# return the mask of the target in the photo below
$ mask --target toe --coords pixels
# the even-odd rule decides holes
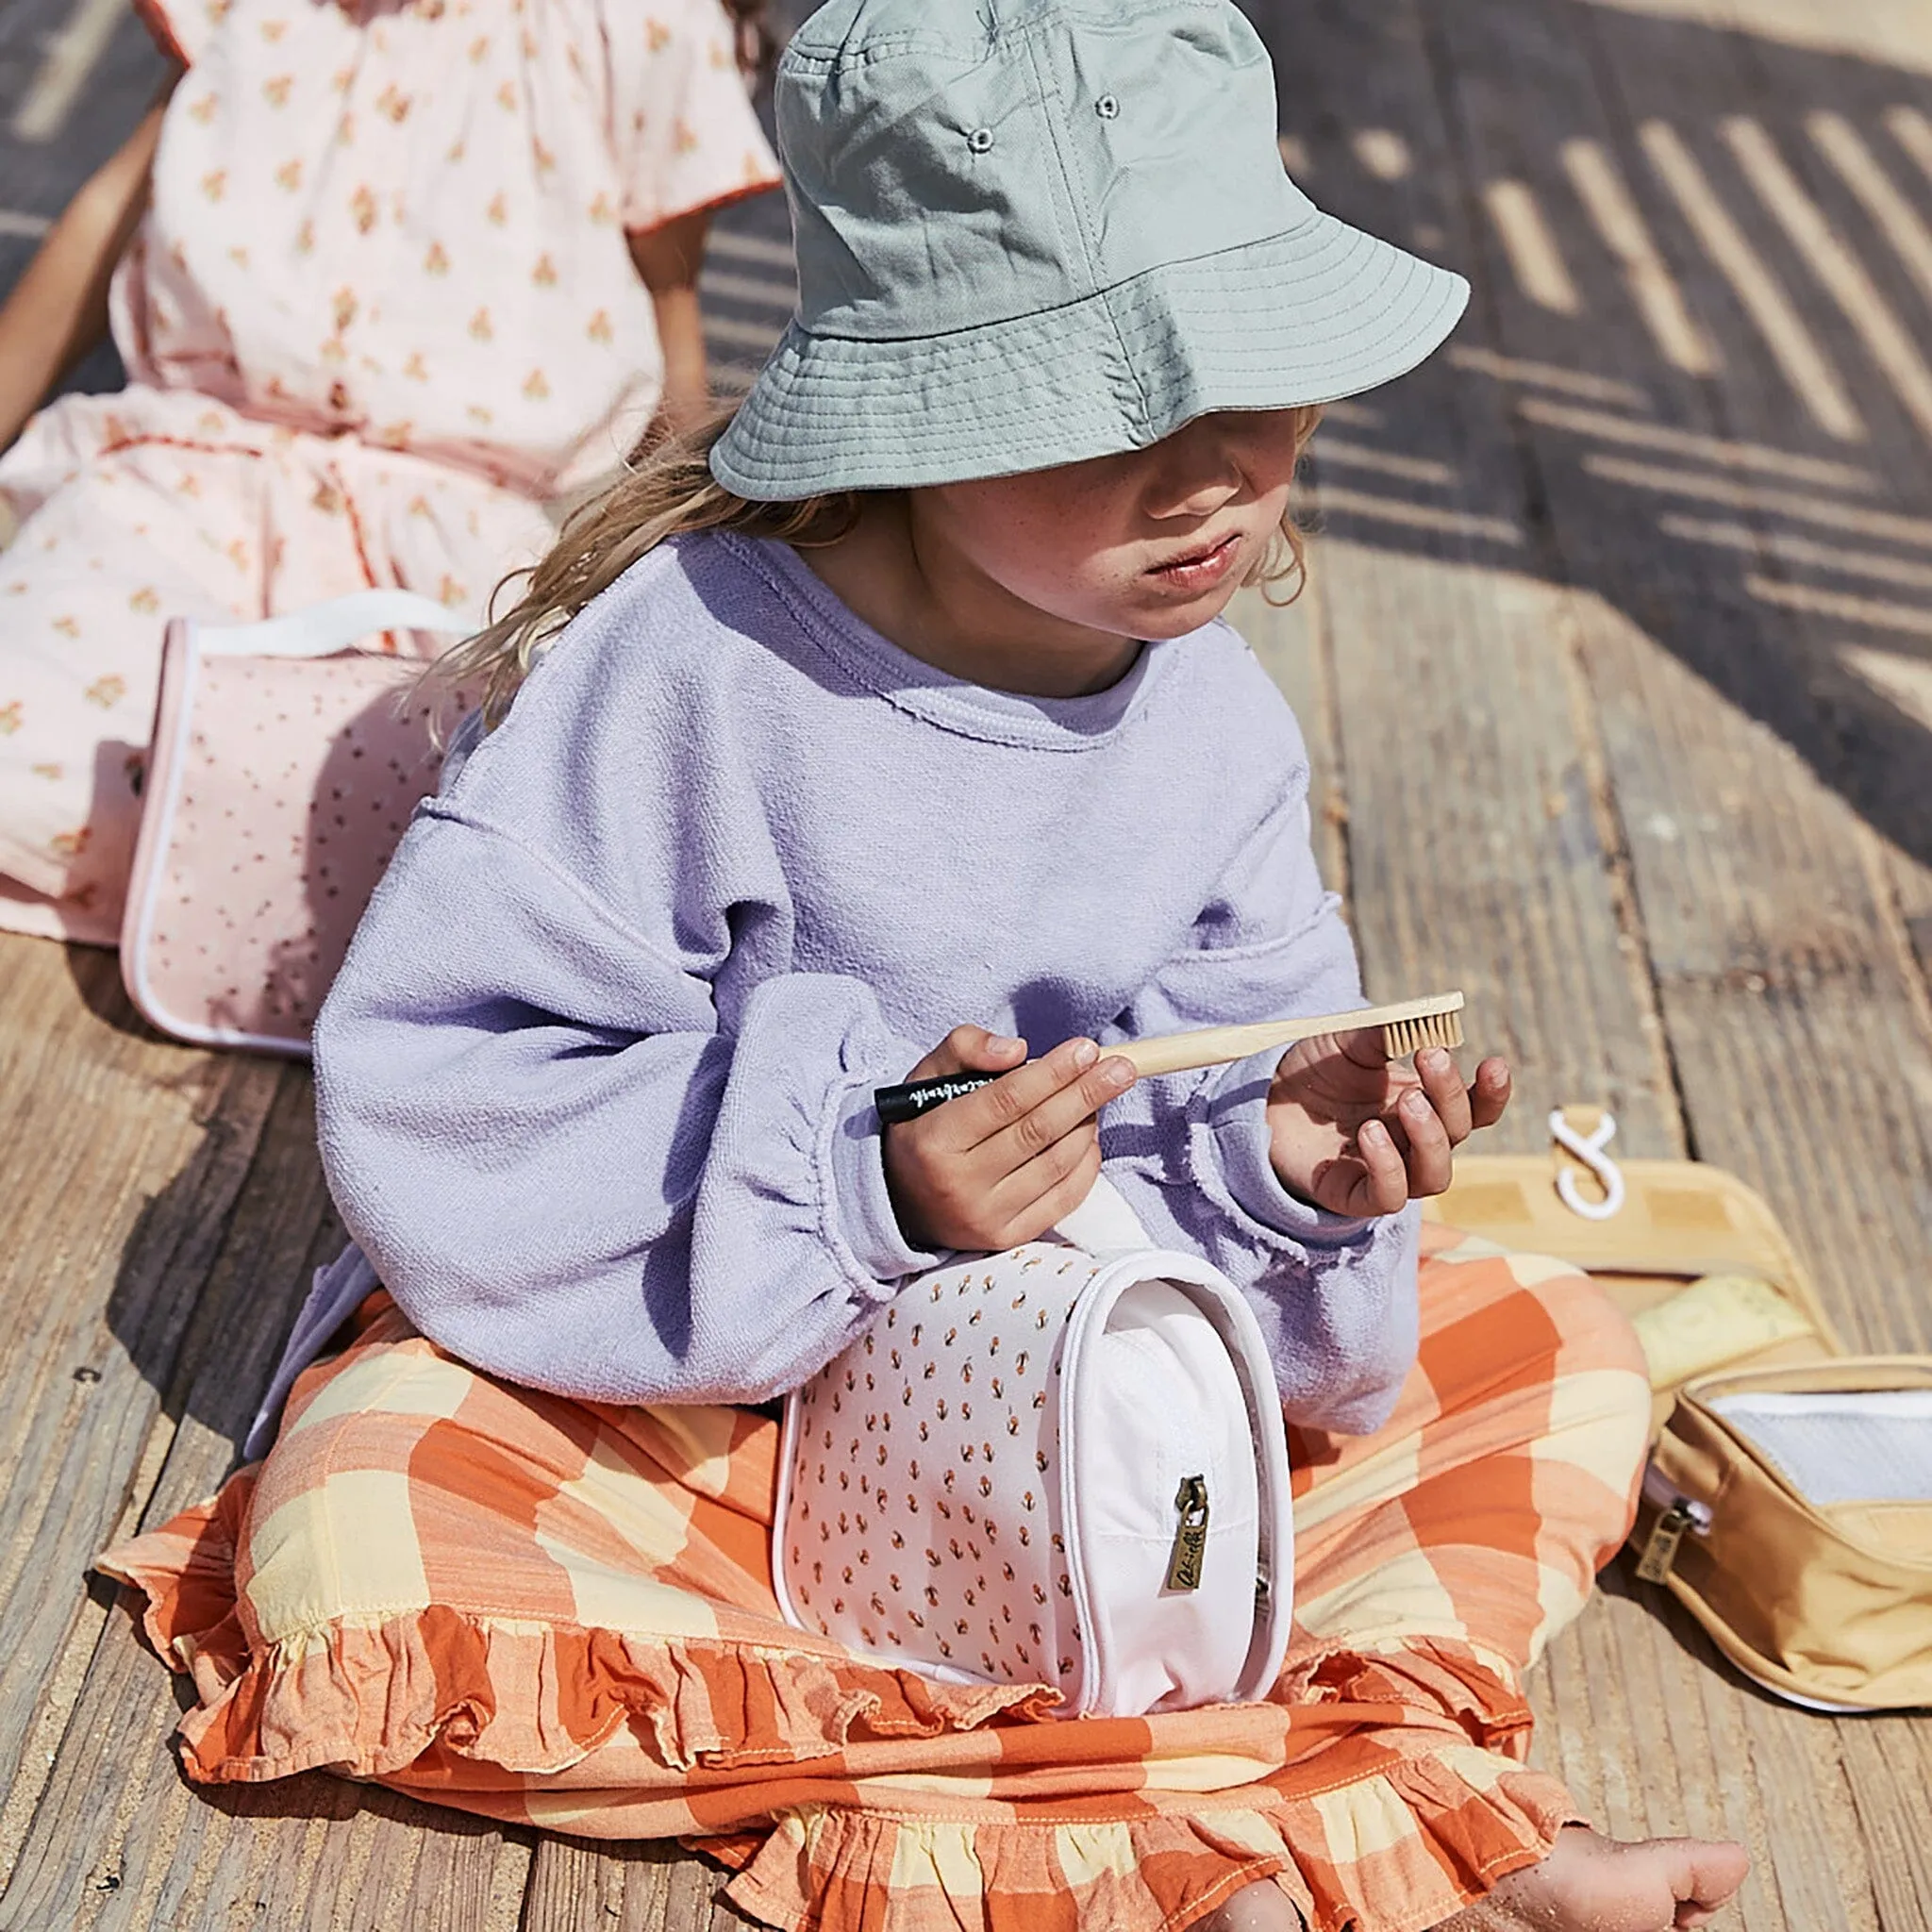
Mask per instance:
[[[1743,1848],[1736,1843],[1692,1840],[1676,1840],[1684,1860],[1683,1881],[1676,1888],[1681,1908],[1676,1922],[1680,1926],[1700,1924],[1737,1893],[1749,1871],[1749,1858]],[[1701,1914],[1693,1919],[1683,1916],[1686,1910]]]

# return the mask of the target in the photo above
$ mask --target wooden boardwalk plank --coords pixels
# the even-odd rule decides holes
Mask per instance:
[[[1777,142],[1780,154],[1910,337],[1922,360],[1932,358],[1932,177],[1892,132],[1902,112],[1925,125],[1932,115],[1932,16],[1889,19],[1867,0],[1848,0],[1836,15],[1855,43],[1910,58],[1916,72],[1881,60],[1837,60],[1824,86],[1814,64],[1775,42],[1754,37],[1740,42],[1740,82],[1755,98],[1744,104]],[[1855,719],[1884,704],[1904,755],[1888,762],[1852,732],[1840,758],[1883,781],[1889,808],[1870,827],[1875,897],[1891,908],[1918,1003],[1922,1034],[1932,1039],[1932,653],[1924,650],[1924,628],[1910,628],[1926,603],[1923,578],[1903,597],[1881,597],[1873,621],[1830,621],[1831,605],[1818,609],[1814,634],[1835,660],[1832,691]],[[1921,510],[1932,503],[1932,438],[1898,408],[1874,408],[1881,469]],[[1853,575],[1798,589],[1880,590],[1883,583],[1861,584],[1856,572],[1900,559],[1861,554],[1851,560]],[[1830,158],[1850,147],[1861,177],[1880,183],[1881,199],[1853,191],[1852,176]]]
[[[4,1136],[9,1150],[31,1144],[41,1166],[31,1191],[62,1203],[0,1278],[0,1305],[8,1316],[10,1386],[23,1387],[20,1365],[51,1363],[9,1491],[13,1577],[1,1625],[18,1641],[8,1681],[39,1700],[6,1708],[9,1738],[25,1735],[38,1756],[23,1765],[7,1818],[19,1857],[0,1910],[5,1927],[168,1925],[188,1932],[245,1923],[346,1930],[392,1922],[460,1932],[506,1932],[519,1918],[530,1838],[320,1775],[210,1795],[185,1785],[167,1741],[177,1709],[175,1682],[137,1638],[129,1616],[79,1590],[84,1566],[117,1529],[157,1521],[211,1491],[227,1471],[311,1267],[341,1246],[315,1153],[307,1072],[242,1056],[208,1057],[154,1041],[114,1002],[108,957],[0,940],[0,1036],[33,1073],[3,1090],[37,1132]],[[62,1385],[78,1327],[92,1381]],[[107,1020],[85,1004],[69,970],[70,956]],[[64,1270],[43,1253],[86,1241]]]
[[[1464,363],[1433,371],[1374,398],[1377,448],[1437,466],[1444,485],[1390,491],[1438,513],[1434,528],[1345,509],[1320,546],[1321,590],[1339,696],[1341,753],[1348,812],[1352,917],[1372,972],[1437,953],[1458,974],[1472,958],[1487,968],[1489,1005],[1531,1016],[1509,1044],[1525,1068],[1519,1143],[1536,1144],[1550,1100],[1608,1098],[1634,1150],[1679,1152],[1677,1110],[1593,692],[1576,663],[1582,638],[1533,470],[1525,474],[1507,391]],[[1626,1837],[1705,1829],[1737,1837],[1754,1851],[1757,1870],[1735,1918],[1757,1932],[1791,1925],[1771,1861],[1777,1828],[1755,1782],[1737,1770],[1745,1746],[1738,1691],[1727,1680],[1701,1698],[1709,1657],[1616,1583],[1557,1644],[1535,1679],[1541,1761],[1558,1767],[1603,1828]],[[1413,157],[1411,175],[1368,187],[1346,173],[1344,130],[1304,129],[1325,197],[1381,231],[1409,236],[1474,273],[1473,349],[1495,308],[1492,277],[1459,205],[1481,205],[1455,137],[1434,124],[1437,81],[1423,67],[1436,8],[1356,6],[1323,22],[1357,43],[1316,37],[1298,9],[1283,40],[1311,100],[1342,102],[1359,125],[1401,128]],[[1543,352],[1541,359],[1587,392],[1606,370]],[[1316,441],[1318,473],[1354,484],[1347,464],[1323,465]],[[1818,1815],[1801,1791],[1791,1805],[1804,1820]],[[1641,403],[1648,372],[1622,391]],[[1406,72],[1407,99],[1387,97]]]
[[[318,1774],[264,1786],[197,1790],[186,1785],[165,1740],[177,1710],[172,1683],[151,1654],[109,1628],[35,1823],[35,1829],[0,1908],[5,1932],[130,1932],[160,1924],[180,1932],[225,1932],[236,1925],[287,1926],[308,1932],[362,1932],[404,1926],[427,1932],[510,1932],[517,1920],[528,1862],[527,1842],[497,1827]]]
[[[1833,650],[1815,621],[1756,600],[1729,559],[1658,538],[1658,503],[1640,489],[1607,487],[1573,437],[1532,425],[1525,439],[1546,494],[1598,707],[1673,1055],[1698,1153],[1746,1174],[1793,1224],[1850,1335],[1874,1345],[1924,1346],[1932,1326],[1899,1266],[1922,1246],[1932,1165],[1932,1044],[1922,1030],[1920,991],[1902,971],[1896,906],[1874,887],[1871,836],[1857,808],[1886,815],[1891,835],[1916,837],[1904,814],[1932,808],[1921,775],[1915,803],[1907,775],[1932,755],[1932,737],[1919,734],[1917,767],[1891,769],[1914,748],[1909,741],[1864,741],[1867,769],[1853,777],[1826,741],[1833,722],[1816,696]],[[1536,172],[1541,132],[1520,113],[1525,99],[1559,101],[1563,139],[1588,129],[1632,184],[1664,257],[1724,358],[1721,384],[1696,384],[1650,353],[1640,330],[1600,327],[1598,371],[1654,388],[1674,428],[1807,456],[1789,405],[1722,297],[1708,264],[1648,183],[1632,123],[1660,117],[1691,127],[1712,113],[1710,75],[1666,59],[1661,46],[1540,0],[1480,0],[1438,13],[1474,167]],[[1932,508],[1923,463],[1876,433],[1862,457],[1899,509]],[[1546,325],[1524,303],[1499,302],[1505,346],[1524,357],[1547,346]],[[1641,593],[1615,600],[1607,587],[1641,574]],[[1774,254],[1766,234],[1763,252],[1798,287],[1797,265]],[[1877,399],[1857,394],[1864,414],[1883,421]]]
[[[1405,491],[1439,514],[1435,529],[1324,509],[1332,530],[1318,550],[1318,578],[1340,699],[1340,740],[1348,817],[1352,916],[1372,973],[1405,967],[1431,952],[1459,975],[1480,961],[1525,1075],[1515,1140],[1538,1144],[1543,1108],[1563,1097],[1610,1098],[1636,1149],[1678,1152],[1676,1115],[1588,691],[1577,673],[1564,591],[1533,574],[1546,565],[1538,509],[1492,388],[1438,370],[1375,397],[1376,423],[1336,425],[1391,453],[1434,464],[1452,487]],[[1541,1761],[1558,1766],[1604,1828],[1626,1835],[1721,1825],[1765,1856],[1771,1833],[1756,1793],[1726,1772],[1725,1746],[1677,1691],[1691,1669],[1674,1642],[1654,1654],[1649,1609],[1615,1595],[1592,1607],[1556,1645],[1536,1681]],[[1412,175],[1368,189],[1341,211],[1420,242],[1463,265],[1475,259],[1456,199],[1456,159],[1434,120],[1434,86],[1422,66],[1423,23],[1413,8],[1353,8],[1323,16],[1346,44],[1313,36],[1304,9],[1287,17],[1282,46],[1310,100],[1342,102],[1360,125],[1401,127],[1413,156]],[[1328,203],[1351,193],[1345,130],[1302,129]],[[1747,1922],[1758,1932],[1783,1925],[1773,1894],[1758,1881]],[[1406,74],[1406,99],[1361,83]],[[1406,197],[1412,178],[1431,184],[1434,205]],[[1350,478],[1348,464],[1323,465],[1322,483]],[[1633,1674],[1621,1652],[1634,1647],[1643,1666]]]
[[[1628,1146],[1656,1154],[1680,1151],[1674,1104],[1602,795],[1600,761],[1555,592],[1534,574],[1538,529],[1510,436],[1483,393],[1441,362],[1332,416],[1311,446],[1324,534],[1314,547],[1318,622],[1333,690],[1348,836],[1349,911],[1372,990],[1386,996],[1457,982],[1471,994],[1473,1042],[1508,1052],[1518,1071],[1519,1100],[1495,1144],[1538,1147],[1549,1107],[1575,1097],[1607,1101],[1617,1111]],[[1323,194],[1366,225],[1457,263],[1471,256],[1467,219],[1416,20],[1394,8],[1257,8],[1257,18],[1296,84],[1284,102]],[[1307,103],[1348,117],[1296,123]],[[1363,179],[1362,153],[1380,161],[1380,175]]]
[[[1720,958],[1687,965],[1682,954],[1717,910],[1749,897],[1751,914],[1788,918],[1846,904],[1854,909],[1836,923],[1882,988],[1888,964],[1896,1003],[1876,1024],[1850,999],[1815,1017],[1821,995],[1811,991],[1808,1016],[1820,1052],[1842,1054],[1847,1034],[1858,1046],[1862,1085],[1897,1061],[1899,1024],[1911,1041],[1910,1017],[1876,905],[1862,891],[1861,827],[1844,825],[1845,808],[1813,780],[1808,792],[1765,787],[1760,760],[1805,767],[1766,730],[1736,727],[1734,713],[1593,586],[1622,579],[1626,599],[1639,597],[1645,619],[1673,607],[1707,625],[1715,589],[1706,580],[1680,587],[1658,563],[1657,538],[1573,487],[1566,495],[1550,480],[1547,451],[1537,450],[1527,488],[1472,490],[1460,504],[1476,530],[1535,521],[1519,505],[1547,506],[1556,571],[1578,588],[1551,597],[1552,628],[1578,640],[1592,675],[1584,702],[1596,706],[1615,805],[1625,824],[1641,810],[1642,833],[1656,843],[1695,844],[1694,862],[1674,875],[1646,850],[1647,870],[1634,869],[1641,933],[1657,974],[1673,1060],[1702,1150],[1751,1173],[1790,1214],[1828,1199],[1840,1224],[1869,1222],[1871,1204],[1835,1174],[1799,1184],[1790,1166],[1810,1156],[1821,1117],[1806,1041],[1789,1070],[1758,1024],[1757,991],[1734,961],[1734,942],[1720,924]],[[1871,1923],[1871,1883],[1858,1854],[1856,1870],[1835,1870],[1825,1854],[1844,1845],[1843,1774],[1825,1775],[1834,1749],[1831,1725],[1771,1707],[1721,1678],[1701,1701],[1678,1696],[1685,1665],[1628,1641],[1607,1677],[1629,1713],[1621,1724],[1606,1709],[1576,1702],[1575,1686],[1592,1676],[1591,1657],[1611,1635],[1663,1635],[1644,1607],[1610,1598],[1556,1646],[1541,1684],[1557,1722],[1541,1748],[1602,1806],[1606,1824],[1625,1831],[1725,1826],[1755,1849],[1761,1868],[1740,1908],[1748,1925]],[[1609,154],[1617,145],[1600,123],[1595,76],[1579,67],[1573,10],[1441,6],[1351,9],[1351,26],[1366,36],[1372,19],[1381,24],[1380,62],[1357,58],[1351,74],[1392,71],[1391,46],[1428,42],[1454,113],[1473,206],[1488,179],[1526,181],[1553,206],[1563,187],[1557,156],[1564,142],[1592,134]],[[1495,316],[1500,350],[1516,360],[1621,386],[1628,398],[1662,397],[1665,425],[1686,421],[1685,377],[1662,363],[1630,320],[1595,323],[1587,368],[1568,341],[1521,297],[1487,232],[1476,268],[1475,326]],[[1753,1074],[1789,1073],[1787,1118],[1760,1139],[1798,1151],[1755,1161],[1745,1154],[1751,1114],[1737,1073],[1724,1091],[1711,1075],[1740,1051]],[[1746,852],[1740,860],[1705,830],[1724,824],[1719,808],[1749,815],[1787,844],[1795,815],[1800,847],[1824,841],[1824,852],[1794,880],[1787,850],[1769,865]],[[1631,648],[1641,641],[1652,682],[1615,707],[1603,705],[1605,634]],[[1562,223],[1571,274],[1600,308],[1628,293],[1620,270],[1576,246],[1577,221]],[[1910,1246],[1910,1182],[1866,1256],[1895,1281]],[[1354,752],[1357,692],[1343,683],[1341,733],[1353,826],[1366,825],[1360,761]],[[1371,892],[1358,836],[1352,841],[1356,918],[1367,951],[1375,944]],[[1754,753],[1720,785],[1709,783],[1712,735],[1727,729]],[[1348,108],[1374,125],[1401,125],[1413,143],[1421,114],[1399,118],[1354,92]],[[1912,1122],[1906,1122],[1885,1172],[1890,1182],[1926,1169],[1910,1158]],[[1439,458],[1441,446],[1410,413],[1396,450]],[[1839,1274],[1840,1307],[1873,1307],[1872,1282],[1847,1269]],[[1391,874],[1427,843],[1411,824],[1390,835]],[[1684,810],[1683,791],[1698,797],[1686,840],[1669,840],[1677,823],[1658,800]],[[1764,620],[1751,608],[1732,629],[1736,648],[1750,649]],[[1667,1747],[1638,1720],[1644,1709],[1672,1714]],[[1734,1768],[1745,1744],[1765,1775],[1741,1789]],[[1780,699],[1800,714],[1812,700],[1802,679]],[[1388,600],[1405,617],[1432,607],[1414,593]],[[1394,572],[1386,556],[1362,575],[1378,591]],[[1535,708],[1510,711],[1506,730],[1535,726]],[[1525,974],[1540,989],[1550,982],[1547,965],[1538,958]],[[1807,1876],[1835,1902],[1829,1914],[1804,1888]],[[1506,588],[1492,604],[1490,621],[1508,624]],[[1392,547],[1402,527],[1386,519],[1380,541]],[[1310,76],[1315,98],[1344,98]],[[1493,402],[1505,409],[1515,398],[1499,384]],[[1347,639],[1334,644],[1345,676]],[[1622,841],[1613,829],[1602,841],[1614,854]],[[1713,1793],[1724,1793],[1722,1815],[1711,1816]],[[1424,151],[1423,174],[1438,163]],[[1432,774],[1443,760],[1424,760]]]
[[[617,1846],[549,1838],[539,1840],[520,1932],[740,1932],[752,1924],[718,1896],[727,1875],[719,1866],[665,1843],[640,1843]]]
[[[1856,1817],[1856,1837],[1866,1849],[1880,1924],[1889,1932],[1924,1932],[1932,1924],[1932,1730],[1924,1720],[1882,1718],[1840,1724],[1837,1728],[1845,1776]]]
[[[3,1926],[171,1926],[183,1932],[249,1922],[338,1929],[392,1923],[459,1932],[508,1932],[517,1922],[529,1864],[529,1837],[322,1775],[205,1794],[182,1780],[166,1740],[175,1715],[175,1687],[117,1608],[100,1635],[0,1910]],[[303,1070],[235,1057],[217,1063],[266,1075],[275,1098],[252,1149],[223,1243],[203,1264],[203,1284],[170,1396],[180,1419],[142,1512],[149,1525],[210,1491],[225,1476],[312,1266],[337,1251],[341,1239],[317,1164],[309,1081]],[[74,1595],[74,1575],[93,1551],[83,1535],[60,1583]]]
[[[1549,1108],[1572,1098],[1604,1101],[1617,1113],[1623,1147],[1653,1155],[1681,1152],[1675,1108],[1636,936],[1621,919],[1614,857],[1601,837],[1591,747],[1578,734],[1558,598],[1534,579],[1438,556],[1391,555],[1333,536],[1320,546],[1341,710],[1341,750],[1349,809],[1350,913],[1371,988],[1389,995],[1460,983],[1472,997],[1471,1048],[1506,1052],[1517,1072],[1518,1102],[1489,1145],[1537,1148],[1546,1141]]]
[[[0,1387],[5,1392],[4,1568],[0,1568],[0,1639],[9,1661],[0,1703],[0,1764],[10,1791],[0,1824],[0,1861],[8,1862],[75,1683],[58,1663],[75,1642],[89,1643],[101,1620],[80,1589],[84,1566],[126,1515],[137,1474],[165,1444],[173,1424],[162,1407],[214,1248],[240,1190],[275,1094],[276,1070],[239,1059],[213,1061],[164,1046],[134,1027],[107,955],[75,955],[31,941],[0,939],[0,1198],[16,1203],[0,1268]]]
[[[1698,1153],[1739,1169],[1765,1191],[1809,1250],[1847,1332],[1874,1345],[1925,1346],[1927,1311],[1911,1284],[1925,1224],[1931,1101],[1922,990],[1911,966],[1895,871],[1932,799],[1908,730],[1866,704],[1853,754],[1826,742],[1835,714],[1820,703],[1843,691],[1829,632],[1802,613],[1765,606],[1702,550],[1660,541],[1657,505],[1629,488],[1608,489],[1558,436],[1540,428],[1525,438],[1547,496],[1592,682],[1677,1077]],[[1725,1824],[1752,1847],[1757,1867],[1740,1909],[1749,1926],[1916,1926],[1881,1840],[1860,1837],[1860,1813],[1895,1824],[1917,1796],[1886,1760],[1857,1750],[1860,1730],[1780,1707],[1736,1683],[1674,1615],[1696,1677],[1690,1705],[1640,1667],[1620,1678],[1627,1696],[1726,1721],[1673,1751],[1688,1795],[1712,1778],[1726,1788]],[[1507,171],[1555,189],[1550,145],[1588,131],[1641,182],[1630,122],[1653,115],[1694,126],[1710,111],[1708,62],[1646,58],[1618,23],[1580,22],[1577,10],[1473,6],[1438,14],[1474,172]],[[1706,435],[1705,462],[1741,442],[1791,450],[1791,470],[1809,459],[1801,431],[1718,275],[1648,198],[1662,253],[1725,361],[1721,385],[1693,384],[1646,354],[1638,331],[1597,326],[1597,372],[1657,392],[1671,431]],[[1885,483],[1890,508],[1922,511],[1928,500],[1922,457],[1888,437],[1857,453]],[[1552,358],[1555,325],[1501,287],[1502,342],[1520,358]],[[1578,264],[1589,300],[1607,308],[1615,291]],[[1522,103],[1548,102],[1549,122],[1524,121]],[[1752,1790],[1737,1803],[1739,1763],[1750,1765]],[[1655,1775],[1657,1759],[1643,1752],[1627,1762]],[[1597,99],[1626,118],[1593,122]],[[1761,540],[1768,518],[1744,511]]]

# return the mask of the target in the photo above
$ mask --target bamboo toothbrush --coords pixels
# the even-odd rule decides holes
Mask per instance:
[[[1456,1047],[1462,1043],[1461,1011],[1465,996],[1459,991],[1353,1011],[1214,1027],[1134,1041],[1104,1048],[1105,1056],[1125,1058],[1142,1077],[1235,1062],[1256,1053],[1324,1034],[1380,1027],[1384,1051],[1391,1059],[1405,1058],[1427,1046]],[[877,1089],[874,1100],[882,1123],[908,1122],[941,1103],[977,1090],[1002,1075],[978,1071]]]

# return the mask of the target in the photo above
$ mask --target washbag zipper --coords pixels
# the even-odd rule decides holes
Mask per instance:
[[[1637,1575],[1643,1581],[1661,1584],[1669,1577],[1680,1544],[1686,1534],[1706,1535],[1713,1520],[1711,1507],[1680,1491],[1654,1460],[1646,1468],[1641,1488],[1642,1499],[1659,1512],[1646,1540],[1637,1566]]]

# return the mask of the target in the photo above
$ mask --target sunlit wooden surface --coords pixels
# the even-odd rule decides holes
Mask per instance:
[[[1630,1153],[1691,1153],[1739,1170],[1776,1204],[1857,1344],[1932,1348],[1932,11],[1911,0],[1253,0],[1281,67],[1283,154],[1324,205],[1463,270],[1476,292],[1452,350],[1405,383],[1333,411],[1307,467],[1313,583],[1289,612],[1244,607],[1243,627],[1297,705],[1317,759],[1321,854],[1349,905],[1375,996],[1463,985],[1473,1038],[1514,1056],[1522,1098],[1503,1140],[1529,1147],[1557,1099],[1607,1102]],[[0,1440],[5,1441],[0,1598],[0,1928],[425,1927],[683,1932],[727,1922],[710,1868],[651,1845],[622,1853],[478,1824],[321,1776],[211,1797],[186,1787],[164,1742],[175,1693],[83,1566],[103,1541],[207,1491],[225,1471],[311,1265],[340,1240],[316,1169],[305,1074],[161,1044],[132,1020],[107,956],[0,941]],[[1731,1832],[1751,1844],[1755,1875],[1724,1925],[1757,1932],[1924,1932],[1932,1923],[1932,1723],[1805,1717],[1744,1690],[1686,1624],[1619,1572],[1537,1674],[1541,1752],[1607,1830]],[[140,112],[156,72],[141,33],[110,0],[13,0],[0,11],[0,280],[16,275],[40,225]],[[714,353],[727,387],[758,361],[791,301],[783,208],[772,197],[731,211],[705,278]]]

